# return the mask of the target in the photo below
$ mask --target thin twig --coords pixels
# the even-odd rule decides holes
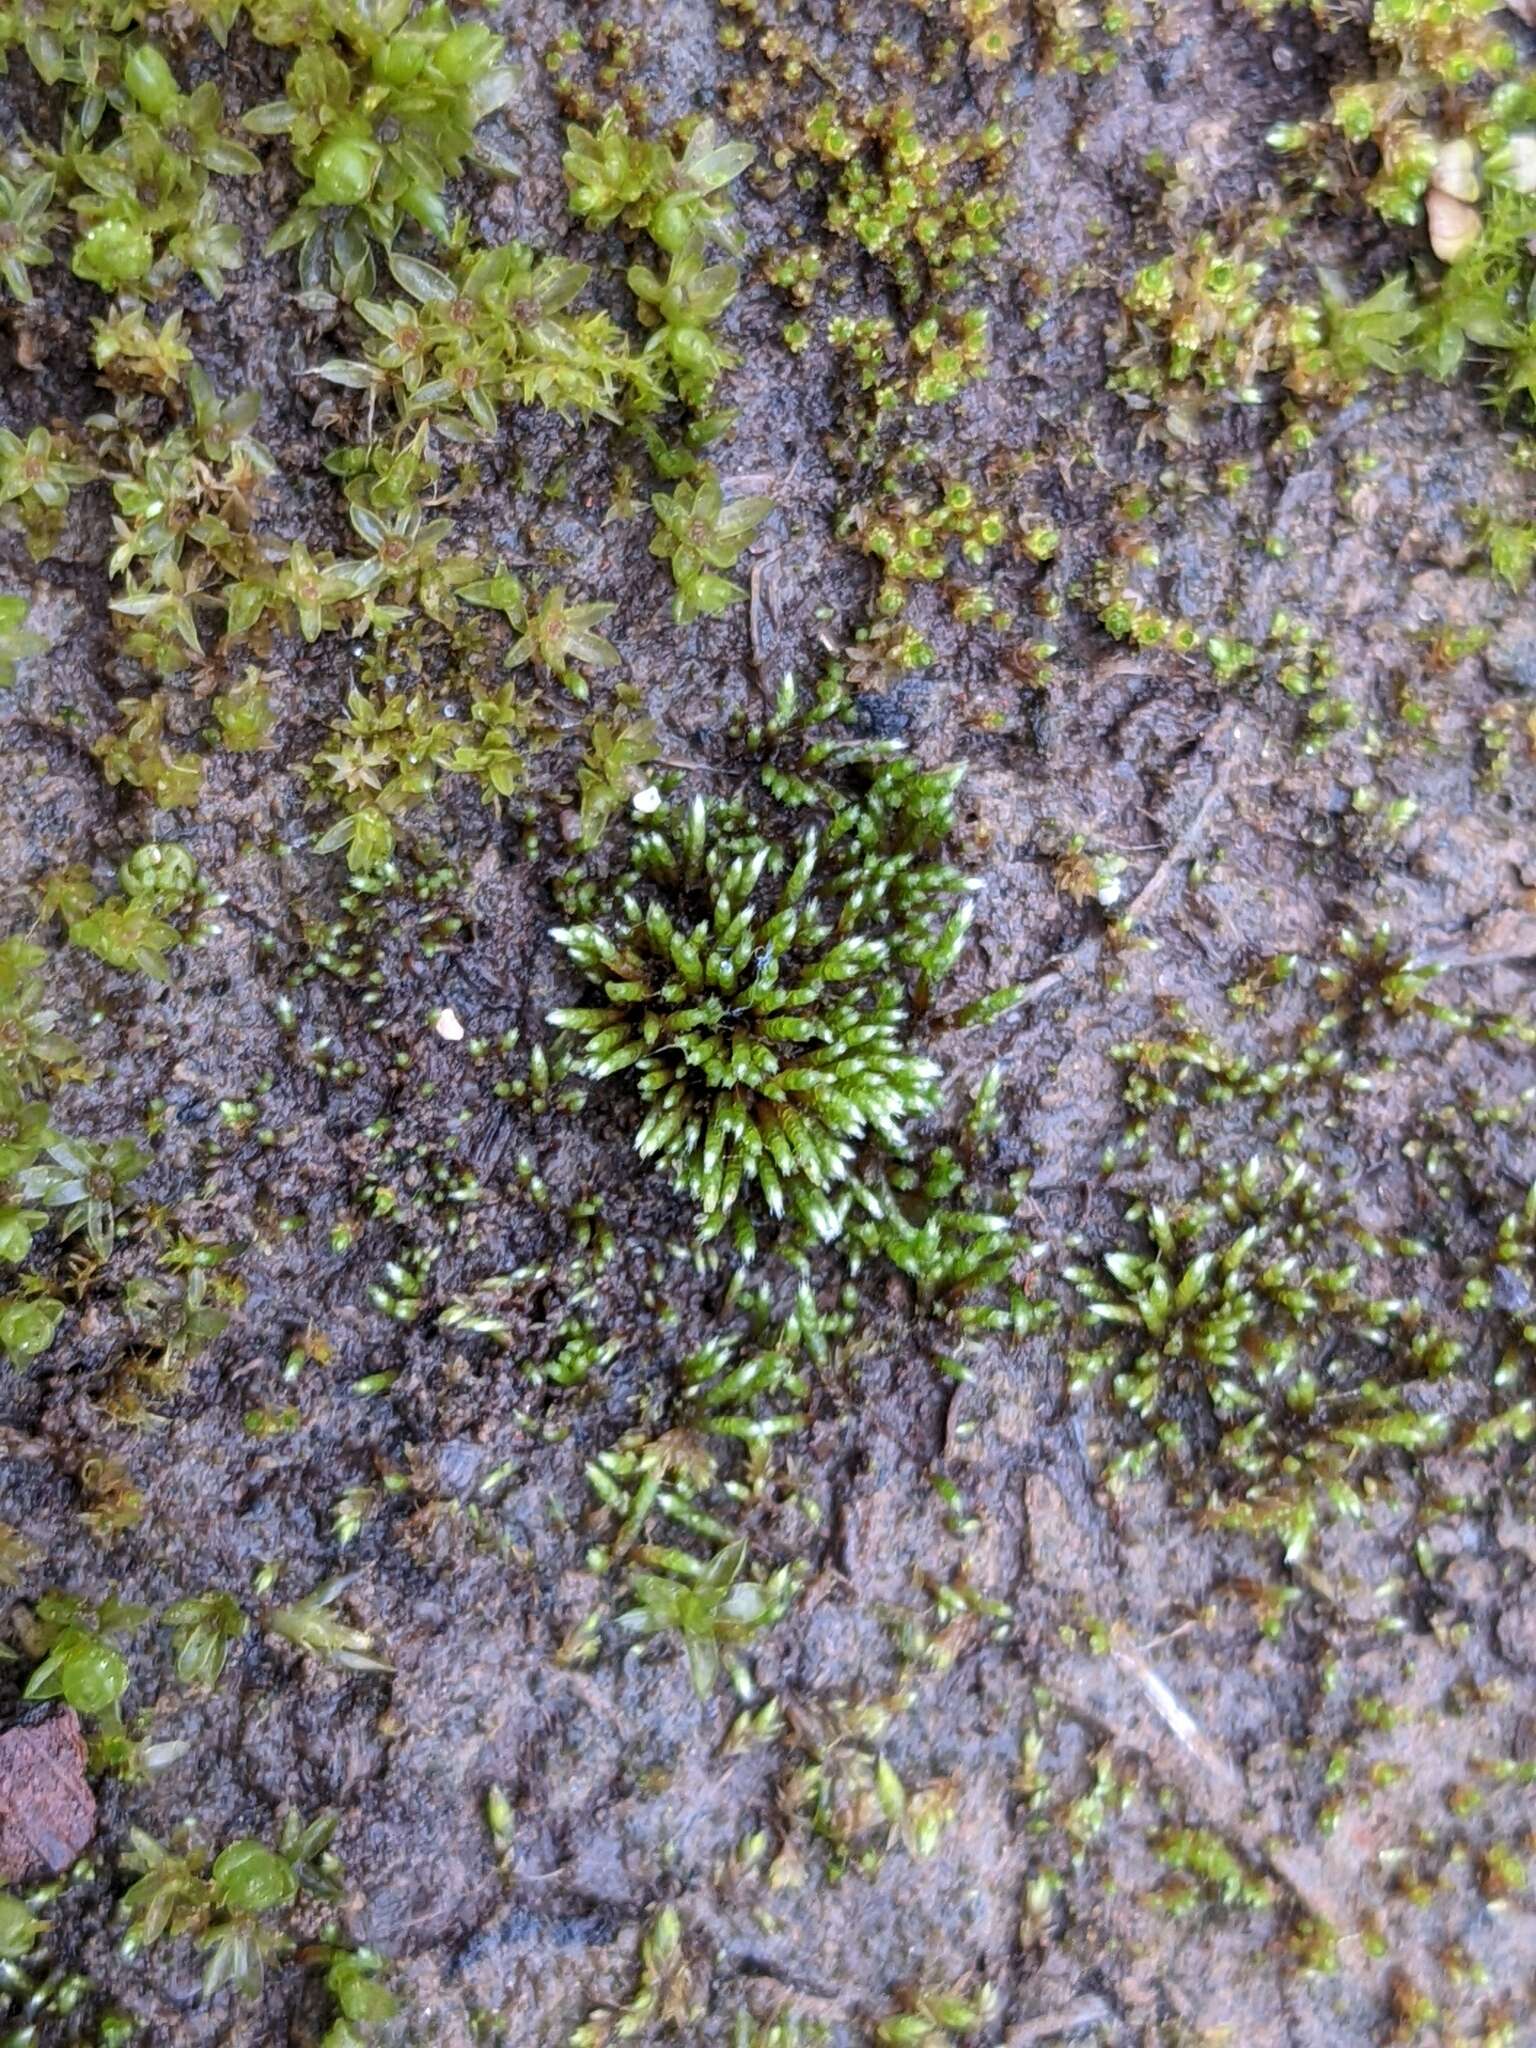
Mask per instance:
[[[1051,2041],[1109,2023],[1115,2016],[1104,2000],[1090,1995],[1073,2000],[1071,2004],[1025,2020],[1006,2035],[1003,2048],[1033,2048],[1033,2044]]]
[[[1227,749],[1218,761],[1210,786],[1186,828],[1181,832],[1146,882],[1122,913],[1125,922],[1130,923],[1147,909],[1161,893],[1176,867],[1193,852],[1203,839],[1212,814],[1225,796],[1227,782],[1237,763],[1236,749]],[[1230,715],[1224,713],[1207,729],[1206,740],[1224,740],[1231,729]]]

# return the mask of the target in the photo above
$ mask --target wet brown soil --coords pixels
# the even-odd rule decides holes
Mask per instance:
[[[107,509],[85,493],[57,560],[7,563],[54,648],[0,704],[7,764],[0,857],[9,930],[32,926],[37,879],[69,859],[109,867],[152,834],[184,842],[223,900],[163,991],[59,949],[49,982],[100,1076],[67,1097],[71,1128],[112,1135],[155,1113],[150,1196],[240,1252],[246,1303],[148,1430],[117,1428],[100,1400],[131,1337],[112,1297],[86,1301],[43,1360],[0,1381],[2,1514],[38,1547],[13,1600],[53,1587],[165,1603],[277,1572],[275,1600],[353,1572],[342,1606],[387,1652],[389,1675],[330,1670],[254,1627],[209,1696],[176,1683],[163,1629],[131,1638],[129,1709],[190,1752],[148,1783],[99,1778],[95,1873],[52,1905],[48,1951],[158,2044],[318,2042],[328,2012],[313,1971],[276,1967],[259,2002],[202,2005],[190,1947],[124,1961],[112,1915],[127,1828],[271,1837],[283,1809],[338,1811],[345,1933],[390,1957],[403,2042],[559,2044],[594,2006],[630,1995],[640,1932],[672,1900],[708,1997],[680,2039],[730,2042],[736,2013],[797,2012],[839,2044],[866,2041],[910,1985],[989,1980],[1000,1996],[985,2042],[1326,2044],[1530,2039],[1536,1930],[1527,1892],[1489,1898],[1487,1846],[1531,1841],[1527,1762],[1536,1738],[1536,1504],[1522,1449],[1406,1460],[1361,1517],[1332,1519],[1299,1567],[1183,1507],[1156,1467],[1111,1494],[1098,1472],[1125,1430],[1105,1391],[1068,1396],[1070,1329],[979,1344],[961,1386],[937,1372],[904,1285],[870,1269],[788,1457],[797,1497],[754,1505],[745,1524],[765,1561],[805,1560],[805,1594],[751,1652],[756,1700],[779,1698],[791,1732],[730,1754],[731,1693],[698,1702],[676,1650],[629,1651],[610,1626],[620,1589],[586,1562],[598,1515],[586,1461],[658,1412],[676,1360],[729,1321],[725,1261],[691,1257],[687,1209],[634,1164],[623,1088],[597,1089],[580,1115],[532,1114],[500,1088],[523,1054],[476,1058],[430,1029],[446,1005],[474,1036],[538,1042],[571,980],[546,936],[575,746],[541,756],[528,834],[460,786],[415,821],[410,872],[451,864],[462,927],[444,942],[408,889],[379,913],[370,983],[315,966],[346,885],[302,778],[356,666],[336,637],[275,659],[275,750],[210,756],[200,806],[171,820],[103,780],[87,749],[130,684],[106,616]],[[992,475],[1012,533],[1051,523],[1064,539],[1051,575],[1009,545],[987,579],[1013,630],[960,626],[931,592],[915,603],[935,659],[885,692],[878,715],[929,760],[964,760],[962,855],[983,886],[956,1003],[1008,981],[1039,988],[1007,1021],[942,1037],[953,1124],[990,1061],[1003,1078],[995,1178],[1019,1180],[1029,1285],[1071,1301],[1064,1265],[1136,1239],[1133,1195],[1178,1203],[1201,1171],[1162,1131],[1151,1167],[1104,1170],[1128,1123],[1115,1047],[1168,1031],[1173,1005],[1262,1065],[1322,1003],[1309,980],[1248,1014],[1225,992],[1276,952],[1321,961],[1346,925],[1445,963],[1447,1001],[1529,1015],[1536,860],[1530,745],[1491,787],[1485,728],[1536,683],[1536,610],[1477,572],[1465,508],[1522,501],[1514,436],[1464,388],[1385,382],[1279,456],[1280,394],[1214,416],[1198,451],[1169,451],[1105,384],[1116,288],[1160,246],[1152,151],[1194,163],[1197,219],[1230,219],[1274,183],[1265,129],[1316,106],[1357,29],[1262,31],[1239,12],[1177,0],[1137,24],[1107,77],[1039,73],[1031,32],[1002,71],[962,73],[927,111],[936,126],[999,110],[1021,130],[1005,256],[988,288],[994,371],[932,422],[938,473]],[[834,452],[846,371],[823,346],[786,353],[783,300],[753,274],[734,309],[728,482],[773,495],[747,609],[679,632],[644,523],[605,523],[619,444],[532,411],[514,414],[457,514],[460,542],[617,604],[608,629],[668,756],[723,782],[739,771],[727,725],[790,668],[809,674],[864,616],[869,565],[834,533],[860,479]],[[1456,1312],[1463,1270],[1536,1174],[1530,1049],[1409,1019],[1367,1029],[1349,1060],[1372,1085],[1299,1094],[1302,1153],[1347,1183],[1382,1240],[1420,1239],[1424,1307]],[[927,1858],[902,1845],[836,1880],[804,1831],[804,1882],[772,1887],[737,1854],[754,1829],[783,1845],[798,1714],[897,1694],[883,1749],[909,1788],[952,1779],[956,1819]],[[221,389],[255,383],[278,471],[270,524],[339,546],[343,529],[310,369],[331,344],[290,302],[287,259],[251,255],[222,304],[188,293],[189,335]],[[1282,606],[1330,642],[1353,726],[1314,752],[1272,662],[1227,691],[1196,660],[1112,642],[1080,597],[1130,484],[1152,490],[1163,607],[1259,645]],[[478,228],[594,261],[617,308],[623,247],[566,214],[545,45],[592,10],[537,1],[500,13],[527,83],[509,122],[519,178],[463,186]],[[55,272],[36,308],[0,321],[0,415],[10,427],[92,411],[87,290]],[[639,9],[657,119],[716,106],[739,69],[703,0]],[[594,1195],[618,1245],[581,1309],[616,1354],[582,1389],[539,1380],[571,1305],[570,1204]],[[1265,1903],[1170,1909],[1156,1843],[1176,1824],[1217,1834],[1265,1886]],[[1116,947],[1101,910],[1060,890],[1055,859],[1072,834],[1123,856],[1143,946]],[[1273,1154],[1285,1116],[1236,1100],[1193,1112],[1207,1165]],[[146,1511],[106,1543],[81,1523],[83,1465],[107,1455],[127,1466]],[[508,1346],[442,1330],[435,1311],[480,1280],[532,1266],[543,1275],[504,1292]],[[816,25],[860,91],[880,25],[914,34],[911,12],[864,7]],[[370,1302],[388,1261],[430,1244],[426,1311],[405,1327]],[[1425,1135],[1478,1102],[1506,1107],[1438,1177],[1424,1166]],[[467,1164],[482,1192],[451,1237],[427,1196],[435,1160]],[[1039,590],[1062,592],[1049,685],[1024,682],[1009,652],[1040,634]],[[1495,654],[1430,666],[1426,636],[1445,623],[1495,629]],[[242,105],[274,91],[273,59],[234,39],[225,72]],[[744,193],[749,251],[780,243],[797,200]],[[1356,789],[1418,805],[1395,840],[1371,834]],[[942,1635],[930,1589],[960,1583],[991,1604]],[[337,1498],[389,1478],[354,1542],[337,1544]],[[252,253],[284,204],[277,175],[243,196]],[[501,1861],[483,1818],[492,1783],[512,1799],[513,1853]],[[1308,1921],[1337,1930],[1336,1968],[1304,1968]],[[1441,2021],[1402,2031],[1405,1983],[1435,2001]],[[561,1645],[596,1612],[601,1653],[572,1663]],[[247,1414],[294,1403],[291,1433],[253,1436]],[[1242,454],[1254,474],[1235,494],[1210,487],[1217,464]],[[90,2019],[52,2017],[37,2042],[91,2041]],[[369,1177],[396,1188],[394,1215],[365,1213]],[[1427,734],[1403,726],[1407,691],[1430,703]],[[11,122],[38,118],[14,63]],[[844,1279],[831,1259],[811,1279],[828,1305]],[[0,1720],[26,1673],[0,1663]],[[1272,1633],[1254,1588],[1286,1590]],[[1322,1824],[1342,1754],[1343,1811]],[[283,1377],[306,1332],[320,1355]]]

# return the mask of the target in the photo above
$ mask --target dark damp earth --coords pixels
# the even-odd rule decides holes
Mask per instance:
[[[279,642],[266,660],[277,725],[266,752],[208,751],[197,806],[164,813],[90,752],[136,684],[108,614],[109,500],[84,491],[41,565],[7,535],[7,577],[52,645],[5,693],[4,929],[43,934],[49,999],[92,1070],[59,1097],[72,1132],[138,1138],[152,1157],[109,1267],[77,1279],[53,1347],[0,1380],[0,1516],[23,1538],[0,1638],[0,1728],[20,1722],[47,1590],[149,1609],[122,1637],[125,1735],[177,1750],[91,1773],[96,1832],[69,1880],[17,1884],[47,1927],[0,1997],[5,2042],[319,2043],[337,2016],[326,1943],[376,1949],[400,2011],[355,2038],[446,2047],[625,2040],[752,2044],[1504,2044],[1535,2038],[1536,1555],[1532,977],[1536,948],[1535,607],[1487,572],[1474,510],[1528,503],[1525,432],[1485,405],[1477,381],[1376,380],[1282,454],[1283,393],[1213,408],[1182,447],[1109,384],[1120,291],[1169,240],[1153,156],[1183,165],[1190,231],[1252,215],[1278,186],[1268,128],[1310,114],[1366,49],[1362,32],[1177,0],[1132,24],[1103,76],[1042,68],[1036,24],[1001,65],[897,76],[933,131],[998,117],[1015,129],[1002,253],[985,267],[991,370],[922,420],[929,474],[981,480],[1010,538],[962,577],[1012,623],[965,620],[940,584],[912,596],[931,660],[861,679],[861,728],[964,767],[955,856],[979,885],[971,940],[941,1000],[912,1027],[947,1075],[917,1150],[956,1143],[1016,1226],[1018,1314],[958,1332],[887,1262],[738,1263],[629,1147],[639,1113],[621,1075],[564,1109],[529,1077],[579,979],[553,943],[586,711],[560,694],[521,809],[451,782],[413,819],[394,888],[363,897],[314,841],[329,820],[307,774],[366,657],[349,634]],[[798,355],[763,264],[821,204],[788,175],[741,184],[745,283],[727,318],[736,420],[712,454],[730,491],[774,501],[745,561],[751,602],[680,629],[646,519],[607,518],[632,443],[532,407],[510,409],[452,512],[456,545],[606,603],[623,684],[683,780],[728,793],[744,775],[733,719],[763,715],[782,673],[814,678],[868,616],[873,567],[848,537],[850,367],[816,310]],[[803,1426],[738,1475],[729,1531],[797,1590],[701,1701],[676,1637],[626,1633],[633,1594],[592,1464],[671,1428],[680,1363],[722,1333],[781,1329],[804,1283],[831,1333],[804,1366]],[[248,254],[221,301],[186,287],[186,336],[219,390],[258,389],[276,529],[340,548],[334,395],[307,373],[338,346],[261,243],[290,200],[276,167],[234,193]],[[130,1832],[262,1841],[334,1813],[335,1896],[301,1893],[255,1997],[199,1995],[206,1955],[189,1936],[123,1950]],[[571,220],[545,49],[594,10],[533,0],[496,18],[526,84],[496,128],[518,175],[457,188],[476,229],[593,263],[597,298],[626,318],[621,236]],[[74,861],[103,878],[149,838],[185,846],[213,895],[164,985],[110,968],[39,923],[38,885]],[[5,426],[82,420],[103,402],[82,337],[101,301],[60,262],[0,324]],[[156,1275],[168,1229],[228,1247],[242,1298],[163,1389],[133,1379],[151,1343],[107,1275]],[[658,0],[627,79],[661,123],[724,105],[749,68],[704,0]],[[1226,684],[1182,646],[1111,638],[1092,592],[1146,535],[1164,610],[1262,653]],[[854,102],[894,90],[870,54],[938,11],[879,5],[799,11]],[[178,1676],[167,1606],[225,1591],[248,1619],[211,1687]],[[362,1664],[307,1649],[270,1620],[344,1575],[327,1615],[367,1639]],[[237,30],[218,66],[235,105],[272,97],[282,66]],[[1281,680],[1275,614],[1329,655],[1305,690]],[[173,685],[184,735],[230,679],[214,658]],[[6,134],[43,121],[36,81],[12,52]],[[1385,276],[1380,225],[1325,252]],[[964,1006],[1011,983],[1026,993],[999,1021],[958,1024]],[[996,1066],[990,1128],[962,1135],[977,1089]],[[857,270],[850,311],[889,306],[880,278]],[[1319,254],[1302,236],[1272,258],[1282,279]],[[1020,537],[1059,534],[1048,575]]]

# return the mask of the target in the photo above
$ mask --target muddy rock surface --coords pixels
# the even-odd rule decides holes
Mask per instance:
[[[557,692],[524,810],[450,779],[410,823],[395,887],[370,896],[314,841],[330,819],[310,772],[365,658],[351,634],[276,641],[264,659],[279,720],[264,753],[203,746],[218,653],[174,682],[177,737],[206,756],[197,807],[161,812],[92,757],[138,677],[109,614],[110,501],[80,493],[56,554],[36,565],[7,533],[5,576],[51,644],[0,697],[4,926],[46,945],[48,996],[90,1070],[59,1098],[70,1131],[145,1142],[141,1201],[102,1273],[78,1262],[55,1343],[0,1381],[0,1517],[19,1538],[0,1657],[0,1874],[47,1924],[0,1994],[0,2041],[246,2047],[331,2040],[330,1945],[376,1949],[400,2011],[356,2038],[450,2048],[620,2040],[753,2044],[1511,2044],[1536,2038],[1536,1496],[1529,1470],[1535,1354],[1536,602],[1489,575],[1473,508],[1529,517],[1529,430],[1489,408],[1477,381],[1381,377],[1282,448],[1288,401],[1273,379],[1172,441],[1111,385],[1127,280],[1168,244],[1155,158],[1178,164],[1192,225],[1232,222],[1278,189],[1270,126],[1313,116],[1365,29],[1177,0],[1137,15],[1103,73],[1045,68],[1041,22],[1022,7],[1005,62],[880,68],[877,45],[930,52],[940,8],[784,9],[853,102],[905,92],[936,133],[996,118],[1012,131],[1003,249],[971,292],[988,310],[990,373],[923,420],[929,472],[986,487],[1008,537],[910,600],[931,657],[900,671],[867,655],[874,568],[847,525],[874,486],[848,443],[854,379],[819,310],[797,354],[767,256],[821,230],[819,198],[786,175],[747,177],[721,478],[774,507],[742,565],[750,602],[679,628],[647,518],[611,518],[618,469],[645,461],[617,429],[512,407],[452,508],[455,546],[609,604],[622,681],[683,783],[729,792],[746,772],[732,722],[848,650],[862,729],[964,769],[954,855],[977,886],[971,940],[941,998],[911,1026],[946,1074],[916,1154],[957,1145],[1019,1246],[991,1323],[956,1324],[910,1272],[829,1250],[742,1266],[630,1147],[640,1112],[622,1077],[540,1107],[526,1079],[580,981],[549,935],[570,843],[584,711]],[[804,1369],[803,1424],[709,1503],[796,1595],[701,1699],[677,1639],[628,1633],[634,1591],[593,1461],[674,1428],[682,1362],[745,1322],[781,1331],[803,1286],[833,1333]],[[337,400],[309,373],[339,346],[323,315],[295,306],[292,256],[259,253],[293,195],[273,166],[233,195],[248,254],[222,300],[185,285],[186,335],[219,390],[257,389],[274,529],[342,549]],[[197,1930],[124,1951],[130,1829],[220,1847],[331,1813],[335,1883],[300,1895],[254,1996],[201,1997]],[[467,172],[456,193],[475,230],[591,263],[597,297],[626,319],[624,237],[571,219],[549,46],[594,31],[593,8],[531,0],[490,10],[524,82],[494,130],[516,176]],[[100,877],[149,839],[186,846],[214,896],[163,986],[62,944],[38,889],[71,862]],[[87,344],[99,296],[58,264],[0,318],[0,422],[82,421],[102,403]],[[88,1787],[73,1713],[24,1703],[46,1592],[141,1603],[118,1730],[91,1720]],[[729,106],[753,67],[703,0],[634,7],[633,89],[656,125]],[[133,1372],[157,1342],[114,1275],[166,1279],[167,1215],[239,1274],[226,1325],[163,1382]],[[1259,652],[1225,682],[1196,650],[1113,638],[1091,594],[1142,493],[1157,560],[1137,586],[1166,612]],[[247,1619],[213,1684],[185,1677],[165,1608],[225,1590]],[[198,60],[240,107],[279,91],[282,63],[240,30]],[[1300,230],[1276,264],[1348,260],[1379,281],[1396,247],[1380,228]],[[272,1616],[342,1577],[327,1614],[368,1643],[360,1661],[306,1651]],[[1325,683],[1283,681],[1278,612],[1329,653]],[[4,132],[37,132],[47,99],[13,52]],[[897,309],[887,276],[853,262],[852,304]],[[960,1012],[1005,984],[1024,991],[1006,1016],[962,1026]],[[988,1072],[997,1092],[984,1143],[963,1131]],[[949,584],[984,587],[993,619],[958,617]],[[559,1362],[579,1332],[598,1360],[572,1383]],[[1061,536],[1047,567],[1023,543],[1042,526]],[[50,1971],[87,1987],[61,2010]]]

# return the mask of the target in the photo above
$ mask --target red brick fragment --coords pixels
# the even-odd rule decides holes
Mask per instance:
[[[65,1871],[90,1843],[96,1828],[96,1801],[85,1776],[86,1748],[74,1710],[64,1707],[0,1732],[0,1885]]]

